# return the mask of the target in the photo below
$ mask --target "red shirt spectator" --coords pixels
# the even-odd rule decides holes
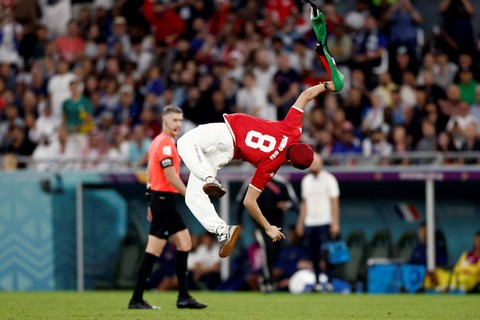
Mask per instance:
[[[294,15],[297,13],[298,9],[296,6],[294,1],[290,0],[267,0],[265,6],[265,10],[267,18],[271,20],[275,25],[280,26],[284,24],[288,16]]]
[[[79,35],[79,29],[76,21],[70,21],[67,26],[67,34],[59,37],[54,41],[60,53],[61,57],[65,59],[70,62],[75,61],[83,55],[85,47],[85,42]]]
[[[157,41],[163,41],[169,44],[174,42],[179,35],[185,31],[185,26],[184,22],[174,10],[168,8],[168,1],[164,0],[144,0],[143,12],[147,20],[151,25]]]

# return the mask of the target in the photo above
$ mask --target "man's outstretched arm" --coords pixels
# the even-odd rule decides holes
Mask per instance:
[[[302,110],[304,110],[305,107],[308,102],[312,100],[320,94],[326,91],[330,91],[335,92],[335,87],[333,81],[327,81],[311,87],[302,92],[297,99],[294,104],[294,106]]]
[[[258,205],[257,200],[261,193],[262,192],[253,187],[249,186],[244,201],[244,205],[247,209],[251,215],[256,221],[265,231],[270,238],[275,242],[286,238],[284,234],[280,230],[277,226],[272,226],[267,220],[262,213]]]

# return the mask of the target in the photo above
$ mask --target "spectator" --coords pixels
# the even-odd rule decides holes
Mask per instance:
[[[416,150],[419,151],[432,152],[436,150],[437,142],[437,137],[436,133],[435,124],[428,119],[422,120],[422,138],[417,142],[416,146]],[[418,162],[422,164],[431,163],[431,159],[422,157]]]
[[[107,110],[111,111],[115,111],[115,109],[118,105],[120,100],[120,97],[118,87],[118,82],[117,80],[113,78],[106,79],[105,90],[100,99],[100,104],[104,106]]]
[[[373,90],[373,94],[380,94],[385,105],[385,107],[389,107],[388,108],[392,106],[392,92],[397,89],[397,85],[392,81],[391,75],[387,72],[386,72],[384,73],[383,73],[378,76],[379,82],[378,86]]]
[[[446,95],[445,96],[445,91],[439,86],[435,83],[434,73],[430,70],[424,70],[423,75],[422,81],[421,82],[425,88],[426,94],[432,102],[436,103],[440,100],[445,99]],[[417,79],[417,84],[421,84],[418,81]]]
[[[294,40],[293,47],[293,52],[291,56],[291,60],[292,66],[303,78],[309,76],[313,68],[314,52],[307,47],[306,41],[302,38],[298,38]],[[329,49],[333,46],[329,43]]]
[[[141,125],[137,125],[133,128],[132,137],[130,142],[129,151],[129,156],[128,158],[130,166],[134,168],[143,168],[147,166],[148,158],[148,151],[151,141],[151,139],[145,136],[145,128]]]
[[[386,14],[386,18],[389,22],[390,32],[390,38],[389,51],[391,55],[401,46],[406,46],[409,56],[413,58],[413,60],[417,60],[417,46],[418,42],[417,37],[417,33],[418,25],[422,23],[423,19],[421,14],[417,11],[411,2],[411,0],[398,0],[395,4],[390,7]]]
[[[442,131],[438,133],[437,144],[436,150],[441,153],[450,153],[458,151],[453,142],[453,138],[452,138],[451,134],[445,131]],[[457,161],[454,157],[444,156],[441,164],[448,165],[457,163]]]
[[[161,131],[161,116],[157,109],[149,107],[144,107],[141,113],[140,118],[141,125],[145,128],[145,136],[152,139],[158,135]]]
[[[449,290],[452,291],[458,290],[462,292],[470,292],[477,288],[480,283],[480,232],[476,232],[475,236],[472,250],[463,252],[461,256],[457,262],[454,268],[451,278]]]
[[[232,112],[236,112],[236,104],[238,92],[239,88],[233,79],[229,77],[225,76],[219,76],[220,80],[220,90],[224,92],[225,98],[225,102],[226,108]],[[268,111],[263,108],[262,113],[264,115],[263,119],[273,119],[274,107],[268,104],[267,104],[265,108],[268,108]],[[266,101],[267,92],[262,92]]]
[[[231,111],[227,108],[225,96],[222,90],[214,90],[212,94],[212,102],[211,106],[207,111],[207,119],[211,119],[211,121],[216,122],[220,122],[224,120],[223,115],[230,112]]]
[[[202,235],[200,244],[195,251],[191,252],[188,262],[189,277],[191,282],[191,287],[198,289],[203,289],[214,290],[220,283],[220,258],[217,253],[219,249],[218,244],[213,234],[206,233]]]
[[[478,137],[478,123],[471,122],[466,125],[464,131],[464,141],[460,150],[464,152],[480,151],[480,140]],[[460,160],[460,163],[465,164],[480,164],[480,158],[476,157],[468,157]]]
[[[331,53],[335,58],[338,64],[348,64],[352,56],[353,48],[353,42],[351,37],[348,33],[345,24],[335,24],[332,33],[329,34],[328,43],[329,49]]]
[[[302,141],[314,147],[314,151],[317,147],[316,146],[319,142],[319,131],[327,129],[328,120],[327,116],[324,110],[318,107],[313,107],[310,111],[308,124],[306,130],[303,131],[302,137]]]
[[[422,135],[421,129],[421,125],[424,118],[425,118],[427,97],[424,87],[417,87],[415,93],[416,100],[416,104],[412,108],[408,108],[405,114],[406,126],[408,134],[412,137],[412,145],[415,146]]]
[[[106,162],[109,147],[107,142],[105,138],[101,132],[97,130],[92,130],[89,135],[86,146],[80,150],[80,158],[81,162],[79,165],[82,170],[99,171],[103,171],[108,170],[109,166],[109,162]]]
[[[391,95],[392,103],[391,110],[393,119],[393,123],[396,125],[402,125],[406,122],[405,121],[406,114],[411,106],[406,105],[401,99],[400,92],[398,89],[394,90],[393,90]]]
[[[0,63],[15,64],[13,65],[21,66],[22,62],[19,53],[19,47],[22,35],[23,28],[20,24],[15,21],[13,13],[11,8],[5,8],[3,11],[3,16],[1,20],[0,28]]]
[[[427,266],[427,232],[426,223],[421,223],[418,230],[418,243],[412,252],[411,257],[409,263],[416,265],[420,265]],[[436,267],[447,267],[447,248],[442,243],[436,242],[435,249]]]
[[[476,100],[476,88],[478,84],[476,80],[474,79],[473,75],[473,71],[470,69],[461,69],[458,74],[459,76],[460,82],[458,86],[460,90],[460,97],[461,101],[468,103],[469,105],[473,105]]]
[[[367,96],[363,94],[361,89],[357,87],[353,87],[350,91],[345,102],[345,115],[347,120],[350,121],[355,128],[359,128],[360,127],[365,110],[370,104],[370,102]]]
[[[257,85],[262,92],[270,92],[270,88],[272,84],[273,78],[277,71],[277,66],[269,58],[268,50],[265,48],[261,48],[254,52],[255,58],[253,70],[253,74],[255,75]],[[275,119],[271,119],[276,121],[276,116]]]
[[[294,227],[288,227],[288,237],[289,243],[281,248],[277,262],[273,270],[274,277],[276,278],[278,283],[277,288],[279,290],[286,290],[288,287],[288,282],[291,276],[299,269],[303,267],[308,261],[306,249],[302,243],[301,238],[297,236]]]
[[[13,1],[12,6],[15,18],[16,21],[22,25],[21,40],[19,44],[19,52],[23,59],[26,64],[30,64],[30,60],[34,53],[33,51],[35,44],[37,40],[35,35],[35,31],[38,25],[40,18],[42,14],[40,6],[37,0],[29,0],[25,1]]]
[[[5,149],[5,153],[13,154],[13,155],[25,157],[31,156],[35,148],[35,144],[30,141],[26,135],[24,126],[16,122],[10,129],[9,134],[9,139]],[[22,159],[18,161],[18,168],[26,168],[28,165],[28,160]]]
[[[330,117],[330,131],[332,132],[334,139],[338,139],[341,135],[341,132],[343,128],[344,123],[347,121],[346,119],[344,110],[341,108],[335,108]]]
[[[369,16],[368,5],[366,0],[356,0],[355,5],[355,9],[351,11],[348,12],[345,16],[345,23],[349,28],[349,29],[354,31],[354,32],[358,31],[364,26],[366,18]]]
[[[380,65],[382,60],[382,55],[386,54],[387,40],[383,33],[379,30],[377,20],[374,16],[371,15],[366,18],[364,26],[360,31],[356,33],[353,39],[354,45],[353,61],[359,69],[361,69],[365,75],[367,82],[367,87],[371,87],[373,83],[371,77],[372,73],[372,69]]]
[[[39,1],[41,6],[42,18],[41,23],[47,26],[47,29],[49,33],[49,38],[56,38],[65,32],[69,21],[71,20],[72,14],[72,4],[70,0],[60,0],[56,1]]]
[[[51,142],[57,139],[58,131],[61,125],[61,120],[53,116],[52,108],[49,102],[42,104],[40,115],[36,121],[34,126],[29,132],[29,138],[32,142],[37,143],[42,140],[45,142]]]
[[[3,148],[8,142],[9,137],[11,129],[15,125],[25,127],[25,121],[20,117],[19,108],[12,104],[7,104],[4,108],[4,116],[5,118],[0,125],[0,142],[1,142],[0,146]]]
[[[98,129],[103,135],[108,142],[113,142],[114,138],[114,134],[117,129],[113,113],[110,111],[105,111],[100,114],[98,118],[100,118],[96,122],[96,129]],[[128,128],[122,127],[118,127],[120,130],[120,128],[127,132],[128,132]]]
[[[423,56],[423,60],[421,66],[419,67],[419,71],[417,75],[417,84],[420,85],[424,85],[424,73],[426,72],[430,72],[433,74],[436,63],[435,58],[436,60],[435,55],[431,52],[426,52]]]
[[[301,79],[299,74],[290,67],[290,58],[288,54],[284,52],[279,56],[279,70],[275,74],[273,80],[273,85],[270,91],[270,97],[273,103],[277,108],[277,116],[279,120],[283,119],[295,100],[299,92]]]
[[[202,110],[200,105],[201,101],[201,92],[199,88],[195,86],[187,87],[187,92],[189,99],[186,99],[182,106],[182,110],[184,111],[185,119],[194,122],[192,123],[201,124],[203,116],[202,114],[203,110]]]
[[[393,149],[391,144],[387,141],[384,133],[381,128],[376,128],[370,132],[369,136],[364,139],[362,145],[363,156],[366,157],[376,156],[385,157],[385,158],[391,155]],[[383,159],[381,163],[384,163]]]
[[[58,62],[56,74],[52,77],[50,79],[48,83],[48,93],[50,96],[52,108],[54,116],[61,118],[64,109],[62,109],[64,101],[70,98],[71,92],[70,87],[70,83],[75,80],[75,76],[69,70],[69,63],[63,59]]]
[[[383,97],[380,93],[373,93],[371,96],[372,100],[372,104],[370,108],[366,112],[361,126],[363,133],[368,134],[370,130],[373,130],[380,127],[384,124],[384,115],[385,103]]]
[[[339,14],[336,12],[335,7],[333,3],[326,2],[323,7],[322,11],[324,15],[327,26],[327,32],[330,34],[334,32],[335,26],[344,24],[344,17]]]
[[[443,19],[443,24],[442,26],[448,38],[446,50],[448,50],[451,59],[455,59],[460,51],[466,52],[470,54],[473,53],[474,45],[474,38],[473,27],[470,19],[475,15],[475,11],[474,7],[469,0],[442,0],[439,5],[439,10]]]
[[[126,134],[128,131],[123,127],[119,127],[113,134],[113,140],[106,156],[107,161],[108,159],[109,171],[125,171],[128,167],[128,163],[129,149],[130,145],[126,139]]]
[[[140,109],[138,105],[135,100],[134,94],[135,94],[133,87],[125,83],[120,89],[120,96],[119,103],[115,111],[115,116],[117,124],[123,124],[132,127],[137,124],[138,124],[139,118]]]
[[[418,70],[418,63],[409,55],[407,46],[401,46],[396,49],[395,54],[390,57],[394,57],[390,65],[390,71],[392,75],[393,81],[398,84],[402,83],[405,73],[410,72],[416,75]]]
[[[447,53],[443,51],[438,53],[436,57],[437,62],[433,70],[434,73],[435,83],[444,89],[446,89],[453,81],[458,69],[457,65],[450,61]]]
[[[153,93],[157,95],[158,96],[162,95],[165,89],[165,86],[160,75],[161,75],[160,70],[161,69],[156,66],[154,66],[149,69],[148,74],[148,79],[145,85],[146,92],[149,93]]]
[[[359,140],[354,136],[354,130],[353,126],[350,122],[346,121],[342,130],[340,139],[333,146],[331,151],[332,155],[349,155],[361,154],[362,151]]]
[[[78,23],[74,20],[70,20],[67,26],[66,34],[57,38],[55,41],[55,45],[56,45],[59,51],[61,58],[71,63],[79,60],[83,57],[85,49],[85,41],[80,37],[80,33]]]
[[[256,117],[265,118],[264,115],[267,115],[268,111],[267,109],[268,107],[265,92],[262,92],[260,88],[256,86],[256,82],[255,77],[253,73],[247,72],[244,76],[243,85],[243,89],[238,90],[237,99],[237,112],[248,114]]]
[[[475,102],[470,108],[470,112],[480,123],[480,85],[477,85],[475,92]]]
[[[277,0],[267,0],[265,4],[265,17],[268,25],[270,25],[274,30],[284,25],[288,17],[289,17],[298,13],[298,9],[293,0],[288,0],[281,1]]]
[[[447,124],[446,129],[448,131],[453,135],[454,141],[455,146],[459,149],[461,149],[463,144],[465,140],[464,132],[468,125],[473,124],[476,128],[480,128],[480,124],[476,118],[469,113],[469,107],[467,103],[461,102],[458,107],[458,114],[451,117]]]
[[[144,0],[142,9],[145,17],[153,29],[156,40],[165,42],[171,46],[185,30],[185,25],[183,20],[178,15],[174,9],[170,7],[173,5],[167,0]]]
[[[405,127],[397,125],[393,127],[392,132],[391,139],[392,143],[393,153],[396,157],[391,160],[391,164],[396,165],[410,165],[410,159],[404,155],[405,153],[411,151],[411,143],[410,145],[411,138],[407,134]]]
[[[81,94],[80,88],[80,84],[78,80],[73,80],[70,84],[70,98],[66,100],[63,104],[64,125],[65,125],[69,134],[70,143],[76,146],[80,150],[84,149],[87,144],[87,136],[94,127],[93,116],[93,106],[89,100]]]
[[[123,16],[118,16],[113,20],[112,33],[107,40],[108,51],[112,56],[115,52],[116,45],[121,50],[122,56],[125,58],[129,56],[131,52],[131,44],[129,35],[127,33],[127,27],[126,20]]]

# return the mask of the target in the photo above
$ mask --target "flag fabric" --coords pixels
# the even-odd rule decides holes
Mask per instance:
[[[419,212],[415,206],[413,204],[409,203],[398,203],[395,207],[396,212],[402,220],[404,220],[408,222],[415,222],[420,220],[421,216]]]

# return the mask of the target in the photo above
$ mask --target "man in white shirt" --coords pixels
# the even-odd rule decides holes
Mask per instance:
[[[236,99],[237,107],[239,108],[239,112],[245,113],[251,115],[255,117],[260,117],[266,120],[267,97],[265,91],[262,91],[256,84],[255,75],[254,77],[253,73],[247,72],[244,76],[243,85],[245,86],[238,91]]]
[[[57,117],[53,116],[53,113],[51,105],[49,102],[44,102],[43,105],[40,105],[39,108],[41,110],[41,114],[36,121],[33,127],[29,131],[29,137],[32,142],[38,143],[41,139],[45,139],[50,142],[58,138],[58,131],[62,123],[61,119]]]
[[[60,60],[57,69],[57,73],[49,80],[48,85],[48,93],[50,97],[51,104],[54,117],[59,117],[57,118],[62,119],[62,110],[63,102],[71,97],[70,87],[70,83],[76,78],[74,74],[69,71],[69,63],[65,60]]]
[[[339,215],[339,189],[337,179],[331,174],[323,169],[323,161],[319,154],[315,153],[313,162],[309,169],[310,173],[303,178],[301,184],[301,191],[302,199],[300,207],[300,212],[297,223],[296,232],[299,236],[305,236],[308,242],[308,250],[313,266],[316,282],[315,289],[319,288],[319,276],[322,270],[320,266],[321,254],[321,247],[323,243],[332,238],[336,238],[339,234],[340,230]]]

